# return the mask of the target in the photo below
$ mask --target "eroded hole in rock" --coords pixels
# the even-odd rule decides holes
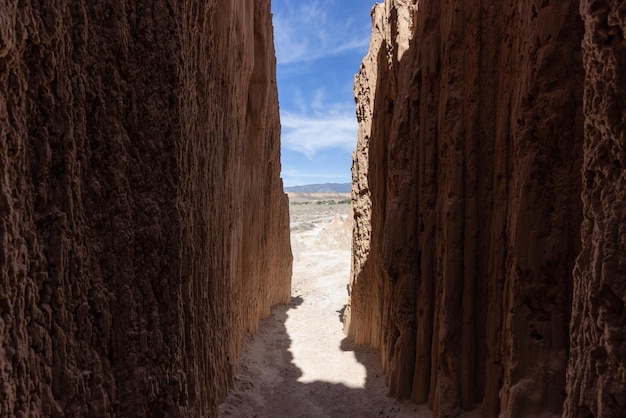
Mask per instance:
[[[544,339],[544,337],[535,329],[533,329],[530,334],[531,338],[535,340],[540,341]]]

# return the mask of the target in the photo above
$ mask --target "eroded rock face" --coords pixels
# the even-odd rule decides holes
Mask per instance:
[[[291,265],[288,206],[279,175],[279,125],[270,1],[139,1],[5,2],[0,9],[0,416],[212,416],[232,379],[245,330],[254,330],[259,318],[268,314],[270,305],[289,300]]]
[[[574,417],[591,416],[602,417],[623,416],[626,410],[626,165],[626,44],[624,36],[626,29],[626,3],[610,1],[581,1],[581,13],[585,22],[585,34],[583,42],[584,66],[586,71],[585,88],[585,134],[582,179],[583,222],[582,227],[582,248],[574,270],[574,300],[572,312],[570,361],[568,371],[568,395],[564,415]]]
[[[482,416],[532,417],[547,414],[560,415],[565,401],[573,269],[580,247],[583,134],[583,94],[584,72],[580,45],[584,30],[576,2],[521,1],[491,2],[480,0],[452,2],[389,0],[374,8],[372,44],[354,83],[360,134],[353,167],[355,219],[352,291],[346,329],[358,342],[380,347],[391,395],[429,404],[437,416],[452,416],[480,405]]]

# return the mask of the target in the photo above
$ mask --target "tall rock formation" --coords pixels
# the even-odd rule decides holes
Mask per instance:
[[[583,42],[584,67],[586,72],[584,109],[585,119],[584,161],[582,171],[583,200],[582,248],[574,270],[574,286],[571,331],[570,363],[568,370],[568,397],[565,407],[565,415],[572,417],[601,417],[624,416],[626,412],[626,39],[626,6],[624,2],[583,0],[581,4],[581,13],[585,22],[585,34]]]
[[[0,416],[42,416],[212,416],[232,379],[245,330],[253,331],[259,318],[268,314],[270,304],[289,301],[291,266],[288,207],[279,176],[279,123],[270,0],[98,1],[35,1],[5,1],[0,4]]]
[[[448,417],[480,406],[481,416],[531,417],[561,414],[566,393],[566,373],[569,351],[569,326],[572,301],[572,272],[580,247],[583,134],[583,70],[581,45],[584,29],[577,3],[529,0],[496,2],[481,0],[454,2],[387,0],[373,9],[373,30],[370,50],[355,81],[359,140],[353,164],[354,253],[350,303],[346,321],[347,332],[359,342],[380,348],[391,395],[429,404],[437,416]]]

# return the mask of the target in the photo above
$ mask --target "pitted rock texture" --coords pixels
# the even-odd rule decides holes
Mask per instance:
[[[584,67],[586,72],[584,109],[585,113],[585,132],[582,189],[583,211],[582,248],[574,270],[574,301],[572,310],[570,362],[568,369],[568,395],[564,415],[574,417],[612,417],[626,416],[626,99],[626,3],[615,1],[581,1],[581,14],[585,23],[585,34],[583,42]]]
[[[388,0],[374,8],[371,47],[355,80],[359,137],[353,165],[354,247],[350,302],[346,317],[346,331],[360,343],[380,347],[390,395],[429,404],[437,417],[449,417],[478,407],[482,416],[532,417],[561,414],[565,400],[573,269],[580,247],[583,134],[583,70],[581,45],[584,29],[577,2],[472,0],[463,2]]]
[[[245,331],[254,331],[259,318],[267,315],[271,304],[289,301],[291,268],[288,204],[279,175],[279,123],[270,0],[102,1],[7,1],[0,5],[0,416],[136,416],[213,416],[232,379]]]

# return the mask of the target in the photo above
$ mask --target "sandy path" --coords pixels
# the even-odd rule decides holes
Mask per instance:
[[[348,299],[347,288],[350,266],[350,227],[345,220],[349,205],[335,205],[335,208],[294,208],[302,213],[292,214],[292,219],[310,218],[314,229],[292,231],[292,245],[294,256],[294,269],[291,305],[274,307],[270,317],[260,323],[258,334],[247,338],[234,388],[219,409],[219,417],[431,417],[430,412],[421,407],[387,398],[378,353],[372,350],[355,347],[343,334],[340,316]],[[328,216],[329,209],[341,212],[334,219]]]

